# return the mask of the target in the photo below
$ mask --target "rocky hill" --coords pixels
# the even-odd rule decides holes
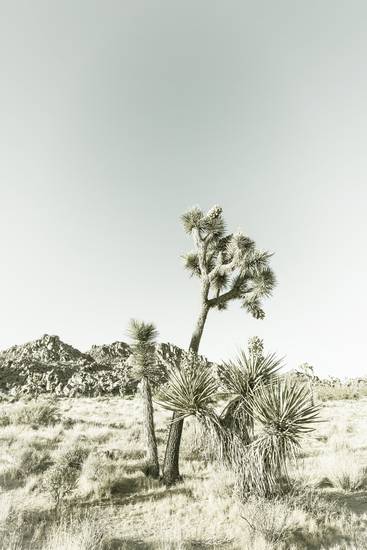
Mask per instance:
[[[111,344],[99,345],[93,345],[86,353],[86,355],[92,358],[96,363],[105,365],[106,364],[111,365],[120,363],[126,361],[130,354],[130,349],[129,345],[124,342],[116,341]]]
[[[127,360],[131,353],[129,345],[124,342],[117,341],[107,345],[94,345],[85,353],[62,341],[58,336],[45,334],[39,339],[22,345],[14,346],[0,353],[0,392],[16,396],[46,393],[67,396],[129,395],[136,391],[137,381],[133,378],[130,365]],[[164,380],[166,376],[167,364],[177,364],[185,352],[173,344],[159,343],[156,347],[156,354],[158,375],[158,380]]]
[[[72,346],[61,341],[59,336],[45,334],[40,338],[22,345],[16,345],[4,351],[0,352],[0,364],[5,362],[9,364],[21,364],[30,360],[36,362],[44,363],[48,365],[57,365],[66,364],[85,365],[94,361],[92,357],[81,352]]]

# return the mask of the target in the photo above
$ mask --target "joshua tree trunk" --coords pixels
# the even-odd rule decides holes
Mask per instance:
[[[205,302],[202,306],[201,310],[194,332],[193,332],[190,344],[189,349],[197,354],[199,347],[203,331],[209,310],[209,307]]]
[[[159,465],[156,439],[153,416],[153,408],[150,384],[146,376],[143,376],[141,382],[141,389],[143,400],[145,426],[146,448],[146,474],[154,478],[159,478]]]
[[[166,486],[170,486],[181,480],[181,477],[179,471],[179,452],[183,426],[183,419],[177,420],[178,415],[174,412],[172,419],[166,447],[163,469],[163,481]],[[190,342],[189,350],[197,353],[198,351],[209,308],[206,302],[204,300],[197,323]]]

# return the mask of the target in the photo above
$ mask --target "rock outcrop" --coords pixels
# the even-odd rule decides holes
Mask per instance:
[[[94,345],[85,353],[62,341],[58,336],[45,334],[40,338],[22,345],[14,346],[0,353],[0,391],[16,396],[25,395],[37,395],[41,393],[49,393],[61,396],[69,396],[132,395],[136,390],[137,382],[132,375],[131,365],[127,361],[131,353],[131,349],[127,343],[119,341],[103,345]],[[163,383],[166,379],[168,367],[179,363],[185,352],[180,348],[171,344],[161,343],[156,345],[157,375],[157,384]],[[206,359],[202,358],[203,362],[209,363]]]
[[[29,360],[42,363],[49,365],[72,364],[79,365],[84,365],[95,362],[92,357],[81,352],[72,346],[61,341],[59,336],[45,334],[40,338],[22,345],[16,345],[4,351],[0,352],[0,362],[20,364]]]

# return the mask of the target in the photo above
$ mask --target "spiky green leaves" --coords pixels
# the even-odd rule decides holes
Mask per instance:
[[[268,495],[279,489],[279,483],[287,474],[287,462],[294,457],[303,436],[313,430],[313,423],[318,420],[319,407],[312,406],[310,393],[302,386],[282,381],[276,376],[282,362],[272,354],[263,357],[262,341],[252,339],[251,344],[258,352],[246,355],[243,351],[235,361],[223,364],[218,368],[218,377],[208,368],[198,368],[199,357],[193,354],[171,369],[168,381],[161,391],[159,398],[162,407],[177,413],[177,420],[191,415],[197,417],[215,442],[219,459],[224,460],[232,467],[235,472],[243,493],[253,492]],[[227,405],[219,416],[212,405],[223,397],[227,399]]]
[[[226,249],[226,254],[228,261],[230,261],[237,256],[239,264],[246,255],[249,256],[255,249],[255,243],[248,237],[241,232],[232,235],[230,240],[228,241]]]
[[[191,275],[199,277],[202,281],[202,287],[205,293],[207,304],[210,308],[215,307],[220,310],[225,309],[229,301],[241,298],[243,307],[255,318],[260,319],[264,318],[264,312],[261,306],[261,299],[270,296],[276,283],[275,277],[269,265],[270,253],[256,249],[254,241],[242,232],[225,235],[225,226],[221,207],[215,206],[206,213],[197,207],[192,208],[181,217],[185,230],[193,236],[196,250],[184,256],[184,263]]]
[[[186,269],[190,272],[191,276],[195,276],[200,277],[201,274],[199,260],[198,255],[196,252],[192,252],[187,254],[183,257],[184,264]]]
[[[197,207],[193,207],[181,216],[181,220],[183,224],[185,231],[190,234],[195,228],[200,230],[202,223],[204,216],[204,214],[201,209]]]
[[[246,272],[252,276],[255,276],[261,273],[268,268],[269,259],[271,258],[272,254],[267,251],[255,249],[253,249],[250,254],[246,257],[246,261],[241,265],[241,270]]]
[[[129,359],[129,362],[132,367],[132,373],[133,377],[139,380],[143,377],[146,377],[153,382],[158,374],[156,366],[155,351],[155,341],[158,335],[158,332],[154,324],[131,319],[128,330],[128,334],[132,341],[131,350],[132,348],[132,353]]]
[[[241,350],[235,361],[225,362],[218,367],[218,375],[224,390],[231,397],[239,397],[245,401],[256,391],[262,386],[269,383],[274,377],[280,368],[283,360],[277,358],[274,354],[269,354],[265,357],[259,354],[247,354]]]
[[[226,273],[224,273],[218,272],[213,279],[212,284],[213,288],[218,291],[224,290],[228,285],[230,281],[230,276]]]
[[[199,233],[202,239],[219,239],[223,234],[225,230],[225,224],[222,215],[222,208],[219,206],[213,206],[205,215],[200,208],[196,207],[192,208],[182,215],[181,220],[183,224],[185,231],[190,234],[196,229]]]
[[[127,332],[133,343],[134,344],[153,344],[158,336],[158,331],[153,323],[147,323],[135,319],[131,319],[129,325]]]
[[[259,298],[254,298],[251,296],[246,296],[245,294],[245,296],[242,303],[242,307],[248,311],[255,319],[264,319],[265,317],[265,313],[261,307]]]
[[[310,394],[304,387],[277,379],[270,385],[261,387],[257,393],[250,400],[253,416],[262,426],[262,430],[249,447],[248,461],[243,470],[243,482],[248,491],[253,491],[267,495],[279,490],[279,484],[283,477],[288,478],[287,467],[288,461],[294,458],[303,436],[314,429],[314,423],[318,421],[319,407],[311,404]]]
[[[210,411],[210,405],[214,402],[218,387],[217,382],[209,369],[183,369],[177,368],[171,370],[169,374],[168,382],[162,389],[158,398],[161,405],[165,408],[178,413],[178,419],[184,418],[190,416],[205,417]]]
[[[253,416],[250,401],[257,392],[262,386],[270,383],[274,378],[281,365],[281,360],[276,358],[275,354],[270,354],[265,357],[260,353],[256,354],[250,353],[248,355],[242,350],[236,360],[224,363],[218,367],[218,375],[225,397],[229,400],[222,412],[221,417],[223,424],[240,435],[243,442],[248,444],[253,436],[254,424]]]
[[[256,399],[252,401],[254,415],[263,425],[267,434],[279,434],[290,439],[296,444],[303,434],[315,430],[313,425],[317,418],[320,408],[311,404],[310,395],[309,391],[303,386],[298,384],[292,384],[283,380],[279,380],[270,386],[260,388]]]

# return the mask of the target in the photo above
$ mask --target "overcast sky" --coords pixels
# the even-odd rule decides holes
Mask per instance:
[[[367,199],[367,69],[366,1],[222,1],[0,0],[0,233],[1,237],[0,348],[34,339],[45,333],[54,334],[85,351],[90,345],[125,339],[127,321],[132,317],[156,322],[161,340],[187,347],[199,306],[199,283],[187,276],[179,256],[192,247],[179,222],[180,214],[195,203],[206,209],[221,204],[230,230],[242,229],[262,247],[275,252],[272,262],[279,282],[272,299],[265,301],[266,320],[256,322],[235,303],[228,311],[210,313],[200,351],[213,360],[228,359],[255,334],[264,338],[266,349],[286,356],[289,369],[308,361],[323,375],[349,376],[367,374],[365,351]]]

